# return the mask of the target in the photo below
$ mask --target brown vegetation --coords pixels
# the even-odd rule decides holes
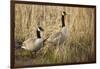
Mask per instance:
[[[68,14],[69,12],[68,19],[66,19],[66,24],[68,28],[69,34],[69,36],[62,46],[58,46],[56,47],[52,46],[48,46],[48,44],[45,44],[44,48],[41,49],[38,53],[36,57],[37,58],[30,58],[30,59],[32,62],[30,65],[41,64],[50,64],[67,63],[75,63],[90,62],[94,62],[96,60],[95,57],[95,48],[96,48],[94,44],[95,41],[94,40],[95,37],[93,36],[95,35],[94,30],[94,8],[87,8],[81,7],[83,8],[78,7],[74,7],[60,6],[54,6],[36,5],[18,4],[16,4],[15,7],[15,40],[17,41],[21,41],[25,40],[30,37],[33,38],[34,38],[36,34],[35,31],[38,25],[42,26],[45,30],[45,33],[44,31],[45,38],[51,35],[52,33],[57,32],[62,28],[60,28],[61,24],[61,15],[62,11],[66,11]],[[21,59],[19,63],[17,59],[16,60],[15,65],[18,66],[25,65],[25,61]],[[16,55],[16,59],[18,56],[26,57],[25,55],[23,56],[23,52],[24,54],[26,53],[18,50],[15,55]],[[30,57],[31,52],[27,53],[26,54],[30,54],[27,57]],[[26,65],[29,65],[30,64],[28,63],[26,61]]]

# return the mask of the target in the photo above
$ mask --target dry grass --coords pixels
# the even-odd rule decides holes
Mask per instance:
[[[88,62],[92,62],[96,61],[95,57],[95,53],[94,36],[94,8],[84,8],[74,7],[54,6],[36,5],[17,4],[16,3],[15,7],[15,40],[17,41],[21,41],[25,40],[30,37],[35,37],[36,33],[35,32],[37,25],[38,25],[42,26],[45,30],[44,34],[46,38],[47,37],[49,36],[54,32],[58,32],[60,30],[61,22],[61,12],[63,11],[67,11],[65,12],[70,13],[67,18],[66,20],[66,24],[68,28],[69,33],[69,37],[66,40],[62,45],[63,46],[58,46],[56,47],[52,46],[48,46],[48,44],[45,44],[45,47],[41,49],[38,53],[38,56],[34,59],[33,57],[33,62],[35,62],[29,65],[42,64],[49,64],[66,63],[77,63]],[[22,51],[21,53],[19,56],[18,53],[16,53],[16,57],[23,55]],[[18,63],[22,65],[23,65],[23,62]]]

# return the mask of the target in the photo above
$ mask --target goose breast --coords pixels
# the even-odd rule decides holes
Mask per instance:
[[[40,39],[35,39],[29,38],[29,39],[23,42],[23,44],[22,48],[26,49],[27,50],[36,51],[40,49],[42,46],[43,48],[43,39],[42,38]]]

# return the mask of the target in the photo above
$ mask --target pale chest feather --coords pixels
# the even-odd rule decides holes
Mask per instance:
[[[68,36],[68,30],[66,26],[64,27],[63,27],[61,31],[63,36],[66,37]]]
[[[42,46],[43,44],[43,39],[41,38],[42,39],[37,39],[35,40],[35,44],[33,45],[38,46]]]

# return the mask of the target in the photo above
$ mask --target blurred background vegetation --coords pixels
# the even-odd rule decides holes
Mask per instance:
[[[96,60],[96,55],[95,51],[96,47],[94,43],[95,41],[95,39],[94,34],[95,36],[94,30],[95,32],[94,25],[94,14],[95,10],[94,8],[76,7],[61,6],[39,5],[20,4],[16,4],[15,7],[15,41],[18,42],[22,42],[27,39],[36,37],[36,32],[37,25],[38,25],[42,26],[45,30],[44,32],[44,36],[45,38],[49,36],[53,33],[60,31],[61,27],[61,15],[62,11],[69,13],[69,14],[65,20],[66,26],[68,27],[69,35],[69,36],[65,42],[60,46],[54,47],[56,46],[50,46],[46,43],[44,47],[40,50],[35,58],[32,58],[33,55],[29,51],[15,50],[15,57],[16,55],[15,64],[16,66],[33,65],[47,64],[51,64],[68,63],[74,63],[95,62]],[[28,59],[23,59],[27,57]]]

